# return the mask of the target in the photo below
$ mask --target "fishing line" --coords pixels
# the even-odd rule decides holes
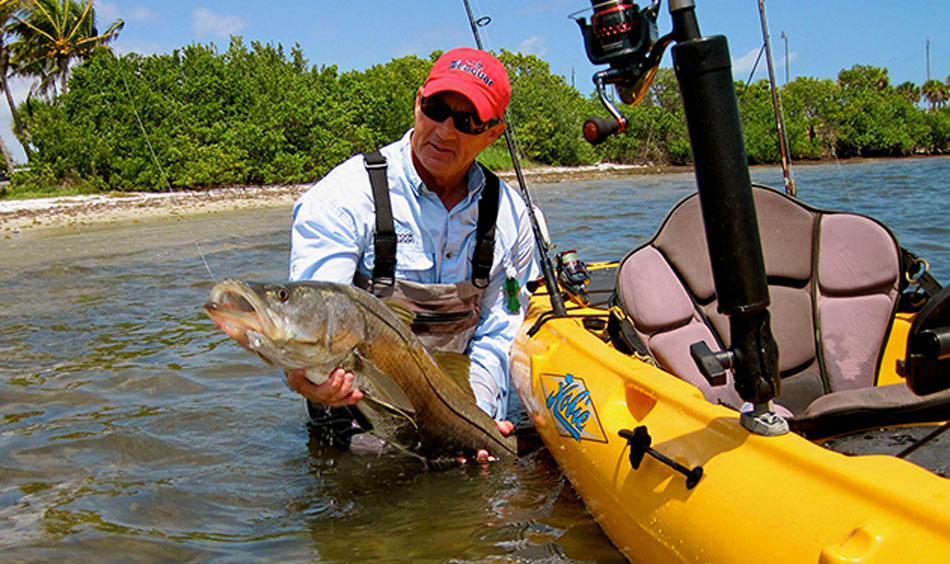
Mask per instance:
[[[123,73],[119,73],[129,102],[132,108],[133,114],[142,132],[153,161],[158,169],[166,187],[166,191],[171,192],[172,190],[168,179],[163,168],[158,160],[146,130],[137,110],[136,106],[132,97]]]
[[[504,135],[521,194],[524,198],[537,249],[544,282],[549,295],[553,312],[558,318],[566,315],[563,299],[548,252],[549,244],[535,212],[535,207],[527,187],[517,155],[519,151],[514,136],[514,129],[510,109],[506,107],[503,118],[505,123]],[[478,49],[484,50],[478,27],[486,27],[491,21],[491,17],[483,16],[477,20],[474,19],[469,0],[463,0],[476,44]]]
[[[763,44],[760,48],[759,52],[749,75],[749,77],[746,82],[746,90],[747,90],[752,81],[755,72],[756,72],[758,65],[765,50],[765,45]]]
[[[148,149],[153,161],[161,176],[166,188],[166,193],[172,193],[172,188],[166,174],[157,157],[143,123],[137,110],[134,99],[131,94],[126,80],[124,74],[120,68],[119,76],[122,81],[127,98],[139,127],[142,133]],[[189,222],[186,219],[185,224],[187,228],[201,260],[213,283],[217,283],[217,280],[210,267],[205,255]]]

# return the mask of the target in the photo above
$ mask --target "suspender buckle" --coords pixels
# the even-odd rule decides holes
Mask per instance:
[[[364,154],[364,167],[370,170],[377,169],[385,169],[387,166],[387,159],[378,151],[375,151]]]
[[[374,276],[370,278],[368,290],[375,295],[379,296],[384,294],[388,294],[388,291],[394,286],[395,278],[392,276]]]

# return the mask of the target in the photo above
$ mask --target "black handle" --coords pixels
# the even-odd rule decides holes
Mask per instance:
[[[601,143],[611,135],[623,130],[625,124],[615,119],[609,119],[597,116],[592,116],[584,123],[583,130],[584,137],[590,144],[595,146]]]
[[[634,430],[622,429],[617,434],[622,438],[626,439],[630,448],[629,461],[634,470],[638,469],[645,454],[647,454],[685,476],[687,489],[692,489],[698,484],[703,475],[703,469],[700,465],[690,469],[651,448],[652,439],[645,426],[638,426]]]

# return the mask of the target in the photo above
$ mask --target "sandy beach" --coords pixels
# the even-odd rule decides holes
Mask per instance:
[[[294,185],[220,188],[197,191],[165,192],[131,192],[16,200],[0,200],[0,236],[7,238],[48,229],[79,229],[90,226],[128,221],[143,221],[250,208],[277,207],[289,207],[311,184]],[[548,183],[585,178],[607,177],[628,174],[647,174],[671,171],[668,169],[638,165],[597,164],[583,167],[544,167],[523,171],[529,187],[534,183]],[[516,181],[513,171],[498,174],[502,179],[514,185]]]

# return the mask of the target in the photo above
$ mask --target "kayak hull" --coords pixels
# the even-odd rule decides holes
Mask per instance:
[[[548,310],[547,295],[534,296],[525,323],[512,348],[512,380],[542,440],[591,513],[617,547],[633,562],[823,562],[898,562],[912,554],[915,562],[947,562],[950,557],[950,481],[907,461],[890,456],[847,457],[791,433],[776,438],[752,435],[740,425],[737,411],[707,402],[696,388],[642,360],[622,354],[585,327],[582,315],[603,316],[603,310],[576,310],[571,317],[549,319],[536,327],[537,320]],[[702,478],[690,489],[685,475],[647,454],[634,469],[628,444],[618,433],[645,426],[654,450],[687,469],[702,468]],[[909,324],[899,319],[890,335],[896,343]],[[894,356],[902,352],[894,345],[886,355]]]

